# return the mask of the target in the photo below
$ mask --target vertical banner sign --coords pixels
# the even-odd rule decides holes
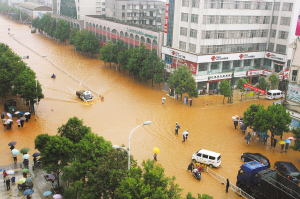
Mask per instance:
[[[164,33],[167,33],[168,25],[168,18],[169,8],[169,4],[166,4],[165,13],[165,26]]]
[[[300,9],[299,12],[297,16],[297,23],[295,35],[298,36],[300,36]]]

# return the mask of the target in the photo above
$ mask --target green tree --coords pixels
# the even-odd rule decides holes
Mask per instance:
[[[243,83],[249,84],[249,79],[240,78],[238,81],[237,87],[235,88],[240,89],[241,96],[241,100],[242,102],[242,97],[244,93],[246,90],[246,89],[243,85],[245,84]]]
[[[32,22],[32,26],[38,28],[39,24],[39,22],[40,18],[38,17],[37,17],[33,19]]]
[[[220,90],[220,94],[224,96],[223,101],[223,105],[224,103],[225,97],[227,97],[229,102],[229,98],[232,94],[232,91],[231,90],[229,81],[225,80],[223,80],[219,85]]]
[[[268,77],[270,78],[268,78],[271,84],[271,88],[272,90],[278,87],[279,79],[276,74],[273,74]]]
[[[164,173],[164,169],[159,165],[155,165],[153,161],[148,160],[146,161],[144,160],[142,164],[143,169],[139,167],[137,168],[132,168],[128,177],[124,179],[120,182],[120,186],[117,190],[116,194],[116,198],[124,199],[135,198],[146,198],[165,199],[180,198],[181,193],[182,189],[179,188],[178,184],[175,184],[175,177],[169,178],[171,177],[166,177]]]
[[[11,89],[11,84],[10,73],[5,69],[0,69],[0,95],[1,97],[5,97],[9,92]]]
[[[35,143],[35,149],[36,149],[41,152],[43,152],[44,149],[47,145],[50,140],[51,136],[50,136],[47,134],[41,134],[37,136],[34,141]]]
[[[270,130],[272,134],[272,138],[275,136],[273,135],[281,136],[282,138],[283,132],[290,132],[289,125],[292,121],[291,116],[290,118],[290,113],[286,112],[286,107],[279,104],[275,104],[277,105],[270,105],[267,110],[271,116],[269,122],[270,127],[269,130]]]
[[[79,51],[83,51],[82,49],[82,45],[85,38],[88,32],[86,29],[85,29],[81,31],[77,31],[75,34],[75,38],[74,45],[75,49]]]
[[[119,58],[119,53],[123,51],[124,49],[128,50],[127,49],[125,45],[125,42],[122,40],[118,39],[118,40],[114,46],[113,44],[112,51],[112,62],[116,64],[119,64],[118,60],[119,62],[118,56]]]
[[[69,139],[65,137],[51,136],[49,141],[48,141],[46,146],[43,149],[41,154],[42,162],[43,169],[48,172],[48,173],[53,172],[57,174],[58,185],[59,187],[59,175],[63,168],[67,166],[70,163],[72,156],[74,148],[73,144]]]
[[[123,48],[125,49],[121,49],[121,50],[118,54],[118,63],[121,69],[122,68],[124,70],[128,70],[128,66],[130,57],[132,53],[131,54],[132,49],[128,50],[127,48]]]
[[[76,34],[79,30],[75,27],[76,28],[73,28],[70,34],[69,38],[69,42],[72,46],[73,45],[75,44]]]
[[[182,100],[182,94],[184,93],[188,93],[189,97],[195,97],[197,98],[198,96],[195,79],[193,77],[191,72],[187,66],[181,66],[177,68],[179,69],[174,70],[172,74],[171,72],[169,79],[167,81],[168,84],[171,89],[175,89],[177,94],[180,94]]]
[[[257,129],[259,131],[263,132],[267,132],[270,127],[269,120],[270,122],[270,116],[269,112],[265,109],[263,105],[259,106],[252,123],[253,124],[253,128]]]
[[[258,88],[263,90],[267,90],[268,86],[268,83],[267,83],[265,78],[264,77],[260,77],[262,78],[259,78],[258,83],[256,86]],[[259,99],[259,94],[261,93],[258,93],[258,97]]]
[[[50,29],[48,35],[50,35],[52,38],[54,36],[57,26],[55,17],[54,19],[53,17],[50,27]]]
[[[80,142],[84,137],[86,134],[91,133],[91,128],[83,125],[83,120],[81,120],[78,118],[74,116],[73,118],[69,118],[68,122],[60,127],[58,129],[58,135],[61,137],[65,137],[67,138],[75,144]]]
[[[213,197],[206,194],[201,194],[203,195],[199,194],[198,193],[198,198],[196,199],[213,199]],[[195,199],[197,198],[193,197],[191,192],[188,192],[187,197],[186,195],[186,199]]]
[[[260,104],[256,105],[258,104],[251,104],[244,113],[243,121],[246,126],[253,126],[253,122],[255,117],[255,115],[258,111],[258,110],[261,105]]]
[[[64,168],[63,180],[67,180],[70,182],[82,181],[85,185],[85,179],[87,175],[87,172],[93,170],[99,166],[99,164],[104,163],[105,158],[112,147],[111,143],[107,141],[101,136],[101,137],[93,133],[88,133],[75,145],[74,150],[74,160],[70,166]]]
[[[99,53],[100,48],[100,44],[99,41],[92,31],[89,31],[86,36],[83,42],[82,47],[82,51],[88,53],[92,56]]]
[[[106,45],[102,46],[102,49],[101,47],[100,52],[99,59],[104,61],[106,64],[107,62],[110,63],[110,67],[111,66],[111,62],[115,61],[113,59],[112,50],[114,45],[110,40]]]
[[[57,29],[54,35],[55,38],[60,39],[60,42],[65,42],[69,37],[70,29],[70,25],[68,23],[61,19],[58,20]]]
[[[128,69],[130,73],[134,75],[134,76],[139,75],[141,69],[143,64],[143,62],[147,57],[150,52],[146,47],[144,44],[141,44],[139,48],[135,48],[131,51],[132,53],[129,60]]]
[[[295,151],[299,151],[300,153],[300,127],[296,127],[298,128],[293,128],[291,131],[294,135],[295,140],[296,138],[294,146],[291,146],[291,149],[292,147]]]

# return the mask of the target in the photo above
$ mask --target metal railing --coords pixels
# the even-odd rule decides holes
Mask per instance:
[[[239,196],[240,197],[247,199],[255,199],[255,198],[248,194],[240,188],[230,182],[229,181],[230,187],[229,185],[229,190],[233,192]],[[220,182],[221,182],[222,185],[226,185],[227,181],[224,177],[220,175],[211,169],[212,168],[207,167],[207,171],[206,172],[216,179]]]
[[[81,81],[65,70],[54,63],[48,58],[46,57],[43,58],[45,59],[49,62],[54,66],[66,74],[74,80],[80,83],[80,85],[83,85],[84,86],[94,93],[95,93],[99,96],[102,96],[99,93],[86,84]],[[15,41],[16,41],[27,48],[41,57],[44,56],[42,55],[28,46],[22,43],[18,40],[12,35],[11,35]]]

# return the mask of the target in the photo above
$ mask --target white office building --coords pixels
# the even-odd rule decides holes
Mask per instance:
[[[268,76],[273,72],[277,72],[280,78],[287,78],[288,69],[291,61],[292,53],[292,49],[288,46],[296,39],[295,32],[298,15],[300,8],[300,0],[188,0],[167,0],[166,5],[164,43],[162,50],[162,57],[166,63],[166,69],[169,73],[180,65],[187,65],[193,74],[199,90],[206,86],[206,90],[211,90],[216,89],[219,82],[225,79],[230,80],[234,68],[234,76],[241,78],[249,78],[251,83],[256,83],[261,75]]]

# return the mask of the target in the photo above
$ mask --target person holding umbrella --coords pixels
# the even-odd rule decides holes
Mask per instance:
[[[175,134],[176,135],[178,135],[178,129],[180,129],[180,127],[176,121]]]
[[[250,141],[251,135],[249,131],[248,134],[245,138],[247,140],[247,144],[249,144],[249,139]]]

